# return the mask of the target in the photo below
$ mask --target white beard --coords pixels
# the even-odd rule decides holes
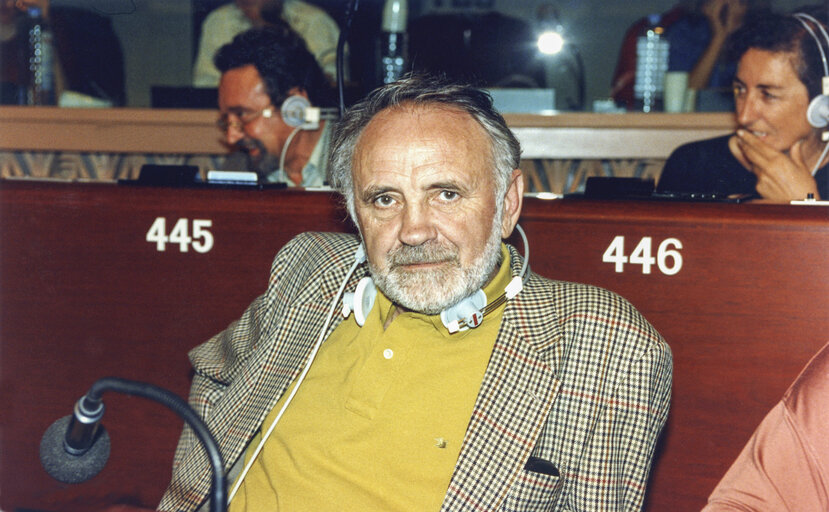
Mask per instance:
[[[402,246],[388,253],[382,268],[369,262],[369,269],[375,284],[392,302],[409,310],[429,315],[437,314],[476,292],[486,284],[501,260],[501,207],[493,219],[491,232],[482,252],[465,268],[461,266],[457,248],[437,242],[430,242],[417,246]],[[404,270],[400,265],[441,262],[440,268],[425,270]]]

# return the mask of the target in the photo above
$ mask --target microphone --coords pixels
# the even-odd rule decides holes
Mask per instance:
[[[100,472],[106,464],[110,453],[110,442],[109,435],[100,423],[105,409],[101,399],[85,395],[75,405],[73,414],[59,419],[48,428],[41,439],[40,448],[40,456],[41,464],[50,476],[63,483],[74,484],[89,480]]]
[[[339,36],[336,51],[336,76],[339,105],[339,117],[341,118],[345,111],[345,93],[344,70],[344,53],[345,45],[350,33],[354,15],[358,8],[359,4],[359,0],[349,0],[346,4],[344,23]]]
[[[96,381],[85,396],[80,399],[75,406],[73,415],[64,417],[52,424],[43,435],[40,447],[40,457],[42,465],[49,475],[59,481],[71,484],[84,482],[99,473],[106,463],[110,452],[110,437],[99,423],[104,411],[101,395],[106,391],[114,391],[148,399],[164,405],[184,420],[201,443],[205,451],[212,470],[211,490],[209,495],[210,511],[226,511],[226,483],[223,460],[218,445],[204,422],[186,401],[167,390],[147,383],[112,377],[106,377]]]

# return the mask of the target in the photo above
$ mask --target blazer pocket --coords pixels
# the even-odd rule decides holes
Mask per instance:
[[[525,468],[517,477],[509,491],[502,505],[501,510],[514,512],[523,511],[546,511],[555,509],[563,487],[563,480],[557,475],[546,474],[541,472],[531,471]],[[546,460],[548,466],[555,467]]]
[[[530,456],[524,468],[525,471],[558,477],[559,475],[559,470],[552,462],[538,457]]]

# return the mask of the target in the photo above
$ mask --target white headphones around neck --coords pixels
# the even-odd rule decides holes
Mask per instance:
[[[327,331],[335,313],[339,298],[343,295],[343,303],[353,312],[361,327],[373,305],[376,294],[376,289],[372,280],[368,277],[361,279],[354,293],[343,293],[347,284],[357,267],[366,261],[365,249],[361,242],[354,256],[354,261],[343,280],[329,307],[329,311],[320,331],[316,342],[312,348],[307,361],[279,410],[267,429],[263,428],[261,438],[228,494],[227,504],[232,501],[249,471],[305,379],[326,336]],[[472,299],[469,303],[470,311],[474,309],[470,315],[459,311],[468,311],[466,305],[459,307],[471,298],[465,299],[441,313],[441,318],[451,333],[479,326],[484,316],[507,300],[516,296],[523,289],[523,281],[529,277],[528,269],[529,249],[527,238],[522,228],[516,225],[524,245],[524,260],[519,276],[514,277],[501,295],[489,304],[485,304],[486,298],[482,289],[472,296],[483,295],[483,303],[478,299]],[[444,312],[447,317],[464,317],[448,323],[444,318]],[[344,317],[349,315],[344,306],[343,311]],[[355,309],[355,305],[360,308],[360,313]]]
[[[516,224],[516,228],[522,238],[525,252],[523,265],[520,274],[512,278],[502,294],[488,304],[485,292],[481,289],[452,306],[444,310],[440,314],[441,321],[450,333],[461,332],[478,326],[482,323],[485,316],[493,311],[508,300],[516,296],[523,288],[523,282],[528,276],[528,266],[529,250],[527,238],[522,228]],[[346,318],[353,312],[358,326],[363,326],[375,302],[377,290],[372,278],[367,276],[362,278],[353,292],[344,292],[342,314]],[[365,251],[362,244],[354,257],[365,262]]]
[[[828,50],[829,50],[829,35],[826,29],[820,21],[810,15],[803,13],[796,13],[791,16],[799,22],[815,41],[821,56],[823,68],[823,76],[821,82],[821,93],[811,99],[810,103],[807,110],[807,119],[811,126],[815,128],[823,128],[829,125],[829,63],[827,63],[827,55],[824,49],[824,44],[815,32],[810,23],[814,25],[821,34]]]

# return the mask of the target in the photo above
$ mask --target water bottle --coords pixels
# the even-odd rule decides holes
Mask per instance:
[[[32,105],[55,105],[55,97],[54,53],[52,39],[52,34],[43,16],[40,8],[32,7],[27,10],[28,18],[28,41],[29,57],[28,61],[29,81],[27,92],[27,104]]]
[[[386,0],[384,7],[382,21],[380,71],[382,82],[386,84],[396,81],[404,72],[406,67],[407,53],[406,27],[407,19],[407,0]]]
[[[662,15],[656,14],[648,15],[648,25],[643,33],[637,40],[637,60],[634,87],[634,95],[637,104],[643,112],[649,112],[661,110],[662,100],[664,89],[664,78],[668,67],[669,51],[669,43],[664,34],[664,29],[660,25]]]

